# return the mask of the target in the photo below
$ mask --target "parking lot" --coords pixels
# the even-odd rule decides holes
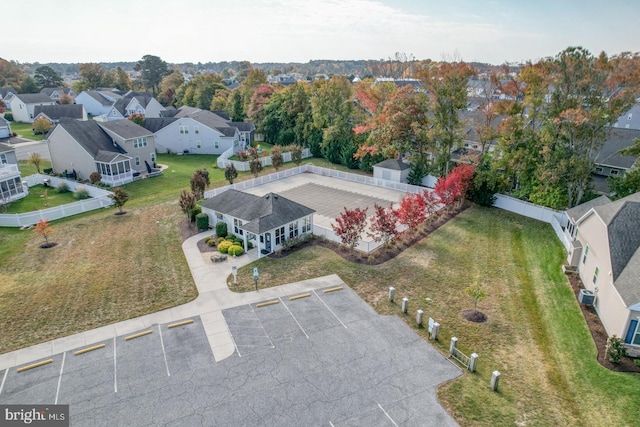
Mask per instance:
[[[437,401],[435,390],[438,384],[458,376],[461,372],[395,316],[379,316],[347,286],[276,298],[222,310],[237,351],[233,356],[216,363],[199,316],[189,319],[190,323],[155,325],[148,329],[100,343],[100,348],[77,355],[72,351],[52,356],[50,363],[20,372],[15,367],[0,371],[0,403],[69,404],[73,426],[91,425],[262,426],[403,426],[456,425]]]

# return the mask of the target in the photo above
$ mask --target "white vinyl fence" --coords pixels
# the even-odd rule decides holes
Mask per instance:
[[[57,177],[39,174],[34,174],[21,180],[30,187],[43,184],[45,179],[47,179],[52,192],[60,182],[65,182],[71,191],[75,192],[78,186],[84,187],[92,198],[81,200],[76,202],[55,207],[26,213],[16,214],[0,214],[0,226],[9,227],[18,227],[34,225],[42,219],[49,221],[55,220],[89,211],[110,206],[113,202],[109,195],[112,194],[110,191],[100,188]]]
[[[217,160],[217,167],[224,170],[228,165],[233,164],[236,170],[245,172],[250,170],[250,161],[242,161],[228,160],[233,154],[233,147],[232,147],[219,156]],[[260,157],[261,164],[264,167],[272,165],[272,161],[270,156]],[[292,161],[291,152],[283,152],[283,162],[287,163]],[[302,152],[302,159],[312,157],[309,148],[304,148]]]

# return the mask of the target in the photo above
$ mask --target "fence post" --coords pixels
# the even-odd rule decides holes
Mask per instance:
[[[439,332],[440,323],[436,322],[433,324],[432,333],[432,339],[437,340],[438,340]]]
[[[404,297],[402,301],[402,312],[405,314],[407,314],[408,310],[408,303],[409,299],[406,297]]]
[[[470,357],[468,369],[470,372],[474,372],[476,371],[478,356],[478,354],[474,353],[472,353]]]
[[[492,391],[498,391],[499,380],[501,375],[501,373],[500,372],[496,370],[497,371],[493,371],[491,381],[491,387]]]
[[[453,337],[451,338],[450,347],[450,356],[453,356],[456,349],[457,349],[457,345],[458,339],[457,337]]]
[[[417,326],[422,326],[423,322],[423,310],[419,309],[417,312],[416,323],[419,325]]]
[[[395,292],[395,288],[393,287],[389,287],[389,301],[393,303],[394,302]]]

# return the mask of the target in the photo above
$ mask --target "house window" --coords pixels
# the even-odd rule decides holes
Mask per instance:
[[[285,241],[285,228],[284,226],[275,230],[275,244],[278,245],[279,245]]]
[[[186,126],[179,126],[180,132],[180,134],[188,134],[188,127]]]
[[[238,219],[234,219],[234,233],[236,234],[243,235],[243,230],[239,228],[242,224],[242,221]]]
[[[618,175],[619,173],[619,171],[614,169],[613,168],[610,172],[610,175]]]
[[[599,272],[599,267],[596,267],[595,270],[593,278],[593,283],[595,284],[597,280]]]
[[[143,137],[139,138],[135,138],[133,142],[133,147],[135,148],[139,148],[146,147],[147,145],[147,139],[146,137]]]
[[[298,221],[296,221],[294,222],[289,224],[289,238],[292,239],[297,237],[299,232],[298,229]]]
[[[586,262],[587,257],[589,252],[589,246],[587,245],[585,249],[585,251],[582,262],[583,262],[584,265]]]
[[[195,126],[194,128],[194,132],[195,134],[199,134],[199,126]]]
[[[636,345],[640,345],[640,328],[638,327],[640,322],[636,319],[630,321],[629,329],[625,338],[625,343],[630,344]]]
[[[137,156],[135,158],[135,164],[136,166],[140,166],[140,158],[141,157]]]
[[[597,172],[595,173],[601,173],[603,172],[603,168],[601,167],[596,167],[595,171]]]
[[[214,141],[214,148],[217,149],[219,148],[219,143],[218,141]]]
[[[223,215],[220,213],[216,212],[216,220],[219,222],[223,222]]]
[[[198,140],[196,142],[196,148],[199,148],[197,149],[201,148],[201,142],[202,141]]]
[[[632,113],[629,113],[628,116],[628,120],[632,120]]]
[[[0,164],[8,164],[7,158],[5,154],[0,154]]]
[[[156,154],[154,153],[150,153],[150,157],[151,161],[155,164],[156,160]]]
[[[303,219],[302,228],[302,234],[307,233],[311,231],[311,216],[308,216]]]

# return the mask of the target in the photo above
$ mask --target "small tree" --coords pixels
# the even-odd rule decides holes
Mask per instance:
[[[342,244],[352,249],[354,249],[361,235],[365,228],[367,217],[366,213],[367,209],[362,210],[358,207],[350,211],[345,206],[343,211],[336,219],[336,224],[331,224],[332,228],[336,234],[340,237]]]
[[[188,221],[191,221],[192,216],[192,212],[194,211],[196,204],[196,198],[194,194],[186,190],[182,190],[178,203],[180,207],[182,212],[186,215]]]
[[[416,228],[425,221],[427,217],[425,203],[423,196],[417,193],[415,194],[406,194],[401,198],[399,207],[396,211],[399,222],[411,229]]]
[[[367,233],[369,237],[373,238],[375,242],[383,241],[385,245],[398,234],[396,226],[397,220],[397,215],[391,205],[387,208],[374,204],[375,214],[370,217],[370,231]]]
[[[40,174],[40,167],[43,161],[43,159],[41,155],[35,152],[33,154],[32,152],[28,159],[28,163],[33,165],[36,169],[38,174],[39,172]]]
[[[253,158],[250,162],[250,169],[253,175],[257,178],[263,168],[261,160],[258,158]]]
[[[43,237],[45,241],[45,245],[49,244],[48,239],[48,235],[54,232],[54,230],[49,224],[47,220],[41,219],[40,220],[35,226],[34,229],[37,233]]]
[[[205,213],[199,213],[196,217],[196,226],[198,230],[207,230],[209,227],[209,216]]]
[[[479,285],[477,281],[473,281],[475,282],[470,286],[465,289],[466,294],[473,299],[474,303],[474,312],[478,313],[477,312],[477,307],[478,303],[484,299],[486,295],[484,290],[480,284]]]
[[[220,221],[215,224],[215,231],[217,236],[220,237],[226,237],[228,233],[227,226],[228,225],[224,222]]]
[[[438,211],[439,204],[439,200],[437,196],[434,192],[429,190],[425,190],[422,194],[422,198],[424,202],[425,207],[426,219],[428,219]]]
[[[272,147],[271,152],[271,159],[273,167],[278,171],[283,165],[284,162],[283,157],[282,149],[280,146],[276,145]]]
[[[456,167],[445,177],[440,178],[434,188],[434,190],[440,199],[447,207],[451,207],[455,204],[462,201],[466,196],[472,185],[475,167],[474,165],[470,165],[460,165]]]
[[[94,185],[100,182],[102,178],[102,175],[98,172],[92,172],[89,177],[90,182]]]
[[[32,126],[32,127],[34,134],[46,134],[50,131],[52,126],[51,122],[47,119],[43,117],[38,117],[34,122]]]
[[[291,153],[291,158],[294,163],[298,166],[301,164],[303,151],[302,147],[298,145],[290,145],[289,149]]]
[[[145,118],[146,117],[142,114],[139,114],[135,113],[137,114],[132,114],[128,116],[128,119],[138,125],[141,126],[143,125]]]
[[[68,94],[62,94],[59,99],[59,103],[62,105],[69,105],[74,103],[74,99]]]
[[[612,363],[619,363],[622,358],[628,354],[624,345],[624,340],[618,337],[614,334],[607,339],[606,349],[606,353]]]
[[[108,196],[114,201],[114,205],[119,208],[119,214],[125,213],[122,208],[128,200],[129,196],[128,192],[120,187],[115,187],[112,194]]]
[[[190,185],[192,192],[197,200],[204,198],[204,193],[206,186],[206,182],[205,178],[201,174],[196,171],[192,177],[190,181]]]
[[[210,186],[210,178],[209,171],[206,169],[198,169],[194,172],[197,174],[201,175],[203,178],[205,182],[206,187],[205,188]]]
[[[225,167],[225,179],[230,183],[228,184],[233,184],[233,182],[238,176],[238,172],[233,163],[232,163]]]

